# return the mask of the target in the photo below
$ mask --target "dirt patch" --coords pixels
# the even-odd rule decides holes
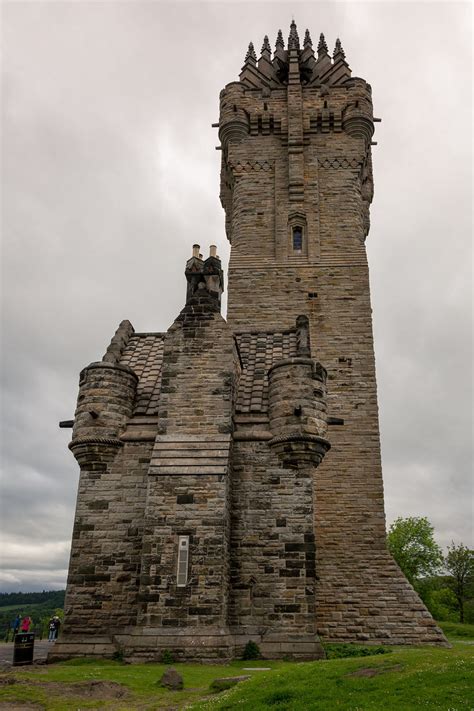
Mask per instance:
[[[18,683],[18,682],[17,678],[11,675],[2,675],[4,676],[0,676],[0,687],[11,685]]]
[[[63,696],[71,696],[94,700],[104,700],[123,699],[129,695],[129,690],[117,682],[103,681],[98,681],[78,682],[69,684],[61,682],[36,682],[42,688],[53,693],[59,693]]]
[[[362,668],[355,671],[351,673],[346,675],[350,677],[364,677],[368,678],[376,676],[388,672],[399,671],[403,669],[403,665],[396,665],[389,667],[367,668]]]
[[[55,682],[44,682],[39,680],[25,679],[21,679],[6,675],[0,678],[0,687],[13,684],[32,685],[50,694],[59,695],[62,697],[78,697],[83,699],[100,700],[105,700],[123,699],[131,694],[127,688],[116,682],[96,680],[90,681],[73,683]],[[4,706],[0,704],[0,709],[7,708],[11,706]],[[34,705],[31,708],[43,708],[42,706]],[[17,701],[15,707],[20,708]],[[14,703],[12,702],[1,702],[4,703]],[[25,705],[25,709],[30,707]]]
[[[23,702],[8,701],[0,702],[0,711],[28,711],[30,710],[35,711],[44,711],[44,706],[40,704],[29,702],[21,701]]]

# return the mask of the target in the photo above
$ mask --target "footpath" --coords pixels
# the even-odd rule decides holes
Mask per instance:
[[[46,659],[49,649],[54,646],[54,645],[46,640],[35,641],[34,650],[34,661]],[[13,642],[0,644],[0,663],[5,664],[12,663],[14,646]]]

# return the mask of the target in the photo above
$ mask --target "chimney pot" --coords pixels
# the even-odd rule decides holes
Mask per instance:
[[[200,249],[200,245],[196,244],[194,244],[192,250],[192,256],[195,257],[200,258],[200,254],[199,253]]]
[[[216,245],[210,245],[210,257],[217,257],[217,249]]]

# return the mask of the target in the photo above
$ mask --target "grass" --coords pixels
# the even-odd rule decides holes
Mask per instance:
[[[440,623],[454,645],[452,649],[423,647],[417,648],[392,648],[389,654],[371,654],[361,657],[337,658],[305,663],[254,661],[241,661],[219,666],[183,664],[172,665],[183,675],[185,689],[179,693],[160,688],[156,683],[166,667],[161,664],[125,665],[114,661],[76,660],[27,670],[15,669],[6,676],[14,676],[20,683],[0,686],[0,702],[35,702],[48,711],[70,711],[74,709],[113,709],[117,711],[156,711],[160,709],[191,709],[195,711],[231,711],[235,709],[257,711],[330,711],[340,709],[346,711],[409,711],[421,709],[441,709],[445,711],[474,710],[474,644],[470,645],[465,642],[474,639],[474,626],[454,623]],[[252,678],[227,691],[214,695],[209,688],[214,678],[250,674]],[[100,698],[90,693],[90,682],[109,682]],[[245,667],[270,667],[270,671],[243,671]],[[114,698],[113,694],[119,687],[128,695]],[[371,648],[362,648],[365,655]]]
[[[194,711],[230,711],[237,709],[292,711],[328,711],[334,709],[357,711],[406,711],[418,709],[469,710],[474,707],[474,648],[458,644],[451,649],[423,648],[393,650],[392,654],[360,658],[326,660],[292,665],[290,669],[280,669],[239,685],[210,701],[198,703],[192,707]]]
[[[455,622],[437,622],[438,625],[443,631],[450,641],[468,639],[474,640],[474,624],[461,623]]]

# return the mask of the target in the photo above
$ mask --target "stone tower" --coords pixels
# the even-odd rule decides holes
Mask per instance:
[[[323,655],[320,640],[401,644],[445,644],[445,638],[386,550],[383,496],[368,270],[365,247],[372,194],[371,148],[374,123],[370,84],[352,76],[339,39],[331,57],[322,34],[315,53],[308,30],[301,44],[293,21],[286,49],[279,31],[273,56],[266,36],[259,59],[250,43],[240,78],[221,91],[219,129],[222,153],[221,196],[231,248],[227,322],[219,314],[224,277],[214,246],[205,260],[196,244],[186,266],[186,305],[166,333],[138,333],[124,320],[102,359],[82,370],[71,448],[81,470],[67,592],[64,634],[52,653],[58,658],[84,654],[110,655],[119,648],[130,658],[158,659],[165,648],[180,658],[220,659],[238,655],[249,638],[257,641],[266,656],[312,658]]]

